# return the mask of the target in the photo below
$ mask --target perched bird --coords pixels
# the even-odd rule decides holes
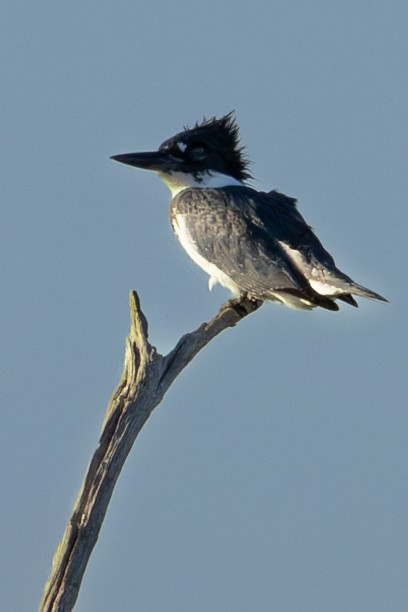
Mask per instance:
[[[132,153],[113,156],[114,160],[133,166],[154,171],[168,186],[171,192],[171,224],[181,244],[193,261],[209,275],[209,289],[218,282],[238,297],[245,295],[252,299],[279,302],[291,308],[308,310],[319,307],[334,311],[339,309],[336,299],[357,307],[353,295],[386,302],[382,296],[356,283],[336,267],[335,262],[298,211],[295,200],[275,190],[265,193],[246,185],[246,181],[252,178],[248,170],[249,163],[239,142],[239,129],[233,114],[229,113],[221,118],[212,118],[183,131],[162,143],[156,152]]]

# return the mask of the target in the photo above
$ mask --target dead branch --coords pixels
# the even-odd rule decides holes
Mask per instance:
[[[131,328],[126,343],[124,367],[120,382],[109,403],[104,420],[98,446],[92,458],[70,518],[53,558],[51,574],[46,584],[40,606],[40,612],[70,612],[74,607],[87,564],[98,537],[118,476],[137,436],[148,418],[176,378],[200,350],[222,331],[237,324],[240,320],[260,307],[263,302],[251,300],[247,297],[226,302],[215,317],[209,323],[204,323],[196,330],[183,336],[172,351],[165,356],[160,355],[148,341],[148,326],[136,292],[131,292],[130,297]]]

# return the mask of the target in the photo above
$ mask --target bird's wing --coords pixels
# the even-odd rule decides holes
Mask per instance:
[[[270,291],[284,289],[302,291],[308,287],[308,283],[298,269],[286,254],[284,249],[269,227],[270,223],[259,216],[253,197],[257,192],[248,188],[240,197],[238,189],[225,188],[223,189],[186,189],[173,199],[171,213],[173,226],[178,215],[182,216],[185,229],[196,252],[207,261],[213,264],[236,283],[240,289],[260,298],[267,298]]]
[[[297,200],[287,196],[275,190],[268,193],[257,192],[249,188],[251,207],[253,214],[254,223],[258,223],[271,238],[284,245],[286,253],[288,248],[299,254],[296,264],[300,265],[300,259],[304,260],[305,268],[302,272],[307,272],[307,265],[319,265],[335,270],[336,266],[333,258],[324,248],[320,241],[297,209]],[[292,254],[291,258],[297,256]]]
[[[309,282],[311,286],[318,294],[335,297],[347,302],[352,305],[358,306],[351,294],[381,301],[388,301],[377,293],[355,282],[337,267],[333,258],[325,249],[322,244],[297,209],[296,200],[274,190],[268,193],[257,192],[249,188],[250,194],[249,201],[253,216],[253,222],[260,225],[273,243],[277,242],[283,249],[289,259]]]

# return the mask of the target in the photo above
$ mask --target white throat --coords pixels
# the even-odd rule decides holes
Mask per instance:
[[[191,174],[179,172],[170,172],[166,173],[162,172],[158,172],[159,177],[164,181],[171,191],[172,199],[185,189],[190,188],[199,188],[203,189],[220,188],[228,186],[243,186],[242,182],[230,176],[216,172],[206,172],[199,176],[200,181]]]

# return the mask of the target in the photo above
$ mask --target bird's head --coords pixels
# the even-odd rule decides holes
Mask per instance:
[[[212,118],[190,128],[186,128],[161,144],[157,151],[117,155],[112,157],[116,161],[140,168],[151,170],[157,172],[175,194],[181,190],[173,187],[177,184],[187,186],[203,187],[218,184],[220,176],[225,177],[225,184],[231,184],[241,182],[251,177],[247,167],[249,163],[244,154],[243,149],[239,142],[239,129],[232,112],[220,118]]]

